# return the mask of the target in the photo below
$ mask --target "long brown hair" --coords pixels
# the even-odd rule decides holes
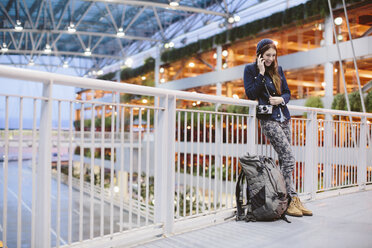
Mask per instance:
[[[267,71],[267,72],[272,79],[274,83],[276,90],[279,95],[281,95],[281,86],[282,84],[280,76],[278,70],[277,55],[276,53],[275,59],[271,65],[267,67],[265,64],[265,71]],[[277,49],[274,43],[273,43],[263,46],[262,48],[257,54],[256,62],[259,55],[263,56],[264,53],[271,48],[273,48],[276,52],[277,54]]]

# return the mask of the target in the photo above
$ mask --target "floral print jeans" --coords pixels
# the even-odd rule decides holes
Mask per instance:
[[[275,151],[277,152],[279,160],[279,164],[285,180],[288,195],[291,197],[298,196],[294,186],[292,178],[292,174],[295,164],[295,159],[294,154],[291,148],[291,132],[290,125],[289,121],[281,122],[270,120],[260,120],[261,128],[264,134],[269,140]]]

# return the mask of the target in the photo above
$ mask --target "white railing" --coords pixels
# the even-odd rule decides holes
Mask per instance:
[[[95,80],[0,66],[0,76],[44,83],[43,94],[39,96],[28,96],[0,95],[0,100],[4,107],[0,119],[5,128],[0,131],[1,174],[0,231],[3,243],[7,246],[54,247],[66,246],[77,247],[111,247],[129,245],[162,235],[166,235],[221,221],[233,215],[235,203],[234,188],[239,168],[238,157],[247,152],[267,155],[277,158],[273,149],[262,134],[255,113],[255,102],[235,99]],[[371,114],[365,114],[290,106],[292,117],[292,144],[297,161],[294,176],[297,191],[305,198],[316,198],[326,192],[331,192],[348,187],[359,189],[372,182]],[[56,99],[51,96],[55,84],[87,89],[111,91],[113,96],[123,93],[156,97],[153,105],[131,105],[120,103],[114,99],[110,102]],[[31,130],[23,130],[24,109],[31,106],[33,113],[33,125]],[[181,101],[216,106],[208,110],[182,108]],[[16,107],[19,120],[19,130],[10,130],[9,117]],[[67,130],[61,127],[61,112],[69,113],[69,126]],[[75,131],[75,108],[78,103],[80,114],[80,126]],[[230,106],[239,106],[241,111],[231,111]],[[115,116],[108,123],[102,113],[106,116]],[[95,129],[96,119],[100,118],[100,127]],[[57,121],[58,127],[52,126],[52,119]],[[88,115],[90,126],[84,127]],[[351,114],[355,121],[348,120]],[[12,107],[15,99],[18,104]]]

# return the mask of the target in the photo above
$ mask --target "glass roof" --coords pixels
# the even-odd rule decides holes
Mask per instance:
[[[77,68],[79,74],[83,75],[92,68],[98,68],[118,62],[131,55],[152,47],[159,43],[163,44],[184,33],[190,32],[211,21],[227,19],[239,10],[239,6],[243,6],[246,1],[240,0],[181,0],[175,1],[161,0],[151,1],[143,0],[139,1],[131,0],[92,0],[88,1],[80,0],[1,0],[0,4],[1,18],[0,27],[1,63],[22,66],[32,65],[43,66],[52,72],[54,67],[68,66]],[[189,20],[197,19],[199,24]]]

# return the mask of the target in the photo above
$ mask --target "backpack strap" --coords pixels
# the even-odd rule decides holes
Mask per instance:
[[[240,185],[242,181],[244,174],[242,170],[239,175],[238,180],[236,184],[236,189],[235,194],[236,192],[236,200],[237,208],[236,219],[237,221],[246,219],[245,218],[245,213],[243,207],[242,209],[243,200],[241,196],[241,189]]]
[[[251,208],[251,201],[249,195],[249,189],[248,180],[245,176],[243,170],[239,175],[238,180],[236,184],[236,200],[237,206],[236,219],[237,221],[244,220],[247,222],[253,221],[255,223],[256,219],[252,213]],[[245,178],[247,181],[246,195],[247,203],[247,213],[245,213],[245,209],[243,207],[243,200],[241,196],[241,183],[242,185]]]

